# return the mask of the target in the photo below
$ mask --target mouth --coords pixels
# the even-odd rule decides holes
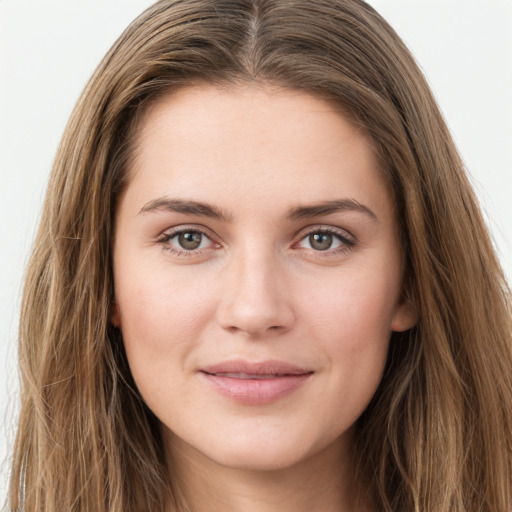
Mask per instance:
[[[296,391],[313,375],[314,371],[284,362],[277,361],[250,362],[239,360],[234,361],[227,361],[201,369],[200,372],[211,387],[223,396],[243,405],[262,405],[274,402]]]
[[[265,380],[283,377],[289,376],[289,374],[271,374],[261,375],[257,374],[237,373],[216,373],[210,374],[212,373],[204,372],[209,375],[237,379],[263,380]]]

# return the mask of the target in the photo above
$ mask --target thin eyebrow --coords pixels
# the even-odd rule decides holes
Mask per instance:
[[[291,210],[289,214],[289,219],[300,219],[311,218],[319,216],[326,215],[338,212],[351,211],[362,213],[369,217],[372,221],[377,222],[379,217],[367,206],[353,199],[347,199],[331,200],[308,206],[299,206]]]
[[[150,201],[143,206],[139,213],[139,214],[157,211],[164,211],[173,212],[212,218],[223,222],[227,222],[231,216],[220,209],[212,205],[205,203],[194,201],[177,199],[165,197],[161,197]]]

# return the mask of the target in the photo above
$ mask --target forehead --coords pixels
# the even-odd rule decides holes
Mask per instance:
[[[363,127],[350,119],[342,105],[335,102],[307,92],[269,84],[234,84],[223,85],[199,84],[181,88],[159,96],[148,105],[137,125],[137,135],[141,138],[148,136],[148,131],[167,122],[165,118],[172,114],[174,123],[180,123],[180,131],[187,127],[196,134],[201,128],[214,129],[221,126],[225,129],[229,123],[236,127],[235,132],[243,124],[255,126],[261,134],[266,133],[276,134],[271,129],[286,128],[291,137],[300,135],[304,127],[303,122],[314,122],[316,126],[323,124],[327,128],[342,117],[345,125],[345,135],[349,137],[364,136],[368,144],[373,147],[371,139],[367,137]],[[267,124],[272,117],[281,119],[279,125]]]
[[[328,200],[345,192],[358,195],[365,201],[369,195],[387,194],[372,142],[358,126],[348,120],[332,103],[306,93],[270,86],[237,86],[222,88],[205,85],[185,88],[161,97],[147,109],[137,130],[135,152],[131,168],[131,183],[147,195],[156,194],[158,187],[166,188],[174,196],[188,195],[193,192],[198,200],[211,200],[212,194],[225,199],[229,194],[246,192],[252,198],[259,191],[263,194],[269,194],[277,200],[288,200],[292,194],[300,202]]]

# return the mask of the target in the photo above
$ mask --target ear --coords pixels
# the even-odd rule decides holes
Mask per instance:
[[[119,309],[118,303],[114,302],[112,306],[110,319],[112,323],[116,328],[120,328],[121,324],[120,314]]]
[[[410,301],[406,296],[402,296],[397,304],[393,317],[391,325],[392,331],[398,332],[402,332],[410,329],[416,325],[418,318],[418,313],[414,303]]]

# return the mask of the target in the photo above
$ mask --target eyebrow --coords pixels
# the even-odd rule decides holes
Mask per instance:
[[[189,200],[175,199],[166,197],[162,197],[150,201],[143,206],[138,214],[156,211],[163,211],[187,214],[196,216],[212,218],[223,222],[227,222],[232,219],[232,215],[215,206],[206,203]],[[306,206],[298,206],[291,209],[287,216],[290,219],[295,220],[311,218],[340,212],[353,211],[366,215],[373,221],[378,221],[377,215],[367,206],[353,199],[347,198],[343,199],[326,201]]]
[[[377,215],[367,206],[353,199],[348,199],[343,199],[326,201],[307,206],[299,206],[291,210],[289,216],[292,219],[300,219],[311,218],[324,215],[328,215],[334,213],[348,211],[353,211],[364,214],[369,217],[373,221],[378,221]]]
[[[150,201],[144,205],[138,214],[156,211],[163,211],[187,214],[211,218],[225,222],[229,221],[231,217],[228,213],[223,211],[217,207],[205,203],[189,200],[174,199],[166,197],[162,197]]]

